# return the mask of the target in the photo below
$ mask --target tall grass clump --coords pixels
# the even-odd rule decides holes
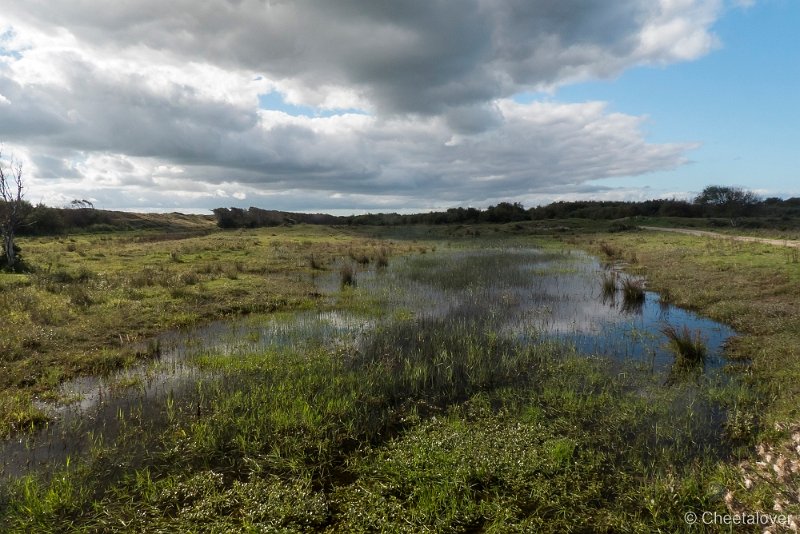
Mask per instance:
[[[68,292],[70,304],[80,308],[86,308],[93,304],[94,301],[91,295],[85,288],[79,286],[69,288]]]
[[[677,364],[682,365],[691,366],[704,363],[707,353],[707,347],[698,330],[693,335],[685,324],[682,330],[677,329],[672,325],[666,325],[661,331],[667,337],[669,346],[675,355]]]
[[[602,293],[604,298],[609,299],[614,299],[617,289],[617,276],[615,271],[608,271],[603,274],[602,285]]]
[[[620,255],[622,253],[616,248],[608,243],[603,241],[598,244],[601,250],[606,256],[610,258],[614,258]]]
[[[389,254],[387,249],[383,246],[380,250],[376,259],[376,264],[378,268],[384,268],[388,267],[389,262],[388,258]]]
[[[185,285],[194,285],[198,283],[200,279],[197,273],[193,271],[188,271],[179,275],[178,278],[179,283]]]
[[[622,284],[623,297],[626,304],[634,305],[635,304],[640,304],[644,302],[645,298],[644,283],[640,280],[636,280],[632,278],[626,278]]]
[[[356,276],[354,267],[350,264],[346,264],[341,268],[340,273],[341,287],[356,287]]]
[[[322,262],[318,259],[312,254],[309,258],[309,265],[311,269],[316,270],[321,270],[324,268]]]
[[[352,260],[362,265],[366,265],[370,263],[370,258],[364,252],[357,253],[352,249],[349,251],[349,255]]]

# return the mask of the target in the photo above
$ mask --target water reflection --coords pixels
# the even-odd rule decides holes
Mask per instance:
[[[553,337],[575,345],[580,352],[608,357],[620,361],[634,360],[645,363],[655,371],[668,372],[674,358],[661,331],[667,325],[702,333],[708,348],[708,370],[720,367],[723,345],[735,332],[726,326],[664,302],[657,293],[642,290],[641,298],[626,298],[624,289],[620,286],[611,293],[605,290],[604,278],[609,276],[609,270],[591,257],[579,252],[557,255],[533,249],[515,250],[464,251],[438,254],[438,260],[409,258],[390,276],[371,278],[365,290],[382,296],[392,305],[414,310],[420,316],[488,316],[499,331],[525,342],[533,342],[544,337]],[[452,280],[441,283],[432,271],[436,269],[444,273],[468,269],[471,263],[473,273],[484,275],[483,279],[462,287]],[[642,284],[642,279],[611,271],[620,284],[630,280],[635,285]],[[416,276],[421,268],[425,268],[426,276]],[[488,257],[502,261],[486,261]]]
[[[54,419],[48,426],[31,435],[19,435],[0,444],[0,477],[20,476],[33,469],[64,462],[67,457],[75,457],[87,452],[95,440],[106,443],[113,442],[124,428],[134,424],[141,428],[141,436],[166,426],[169,415],[164,408],[164,401],[168,398],[180,408],[197,402],[204,384],[224,378],[220,373],[207,369],[201,370],[192,363],[192,357],[210,353],[233,356],[290,346],[331,344],[341,339],[356,339],[372,329],[374,321],[334,311],[317,311],[273,316],[254,316],[214,322],[200,327],[168,332],[158,337],[156,342],[160,349],[156,360],[142,363],[107,377],[79,377],[62,385],[61,394],[68,402],[59,404],[39,403]]]

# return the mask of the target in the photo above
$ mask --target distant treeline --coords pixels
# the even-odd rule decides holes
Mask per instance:
[[[502,202],[484,209],[458,207],[442,211],[414,214],[383,213],[345,216],[295,213],[255,208],[218,208],[213,211],[219,226],[223,228],[247,228],[291,224],[295,223],[353,225],[388,225],[504,223],[536,220],[577,218],[585,219],[610,220],[639,217],[723,218],[735,223],[736,219],[746,217],[763,217],[785,219],[800,217],[800,198],[781,199],[777,198],[760,199],[752,193],[741,189],[719,186],[709,186],[693,200],[661,199],[636,202],[626,201],[580,201],[558,202],[526,209],[521,203]]]
[[[713,218],[720,224],[736,224],[740,218],[748,218],[742,226],[764,224],[769,226],[791,219],[800,219],[800,198],[773,198],[761,199],[749,191],[724,186],[709,186],[693,200],[660,199],[637,202],[615,201],[580,201],[558,202],[526,209],[521,203],[502,202],[484,209],[458,207],[442,211],[412,214],[382,213],[345,216],[286,212],[256,208],[218,208],[213,210],[217,225],[222,228],[246,228],[288,225],[299,223],[329,225],[388,225],[504,223],[553,219],[582,219],[611,220],[639,217]],[[203,231],[211,224],[210,216],[174,214],[141,214],[95,209],[90,202],[76,200],[71,203],[73,207],[55,208],[40,204],[35,206],[23,201],[25,218],[17,233],[21,235],[47,235],[86,231],[108,231],[142,229],[160,229],[166,231]],[[0,201],[0,214],[4,207]]]

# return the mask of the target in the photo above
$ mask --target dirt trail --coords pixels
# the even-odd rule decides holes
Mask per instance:
[[[691,235],[717,238],[735,240],[733,241],[753,242],[796,248],[800,248],[800,241],[763,238],[747,236],[738,236],[718,233],[716,232],[688,229],[644,226],[640,226],[641,229],[656,231],[674,232]]]

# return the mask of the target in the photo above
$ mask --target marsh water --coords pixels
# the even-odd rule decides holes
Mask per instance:
[[[231,358],[259,351],[278,351],[288,347],[338,347],[351,352],[369,350],[371,340],[383,326],[400,322],[413,325],[435,320],[440,325],[479,325],[514,343],[526,344],[557,341],[578,352],[605,359],[665,383],[674,359],[662,330],[667,325],[699,333],[709,351],[701,373],[721,373],[723,345],[735,332],[723,325],[663,302],[657,293],[647,292],[643,301],[627,302],[620,290],[603,292],[602,279],[610,271],[619,271],[618,266],[605,266],[583,252],[526,248],[495,248],[487,249],[451,249],[391,259],[389,268],[367,267],[356,273],[356,288],[342,287],[338,265],[314,277],[323,310],[238,318],[167,333],[157,339],[159,357],[107,377],[86,377],[63,384],[61,404],[41,404],[54,418],[46,428],[34,433],[19,436],[0,444],[1,471],[4,479],[46,469],[48,465],[63,465],[67,458],[81,457],[97,443],[112,444],[124,431],[140,437],[159,432],[174,417],[176,404],[184,410],[205,410],[204,389],[208,383],[228,379],[226,371],[196,364],[206,354],[224,354]]]

